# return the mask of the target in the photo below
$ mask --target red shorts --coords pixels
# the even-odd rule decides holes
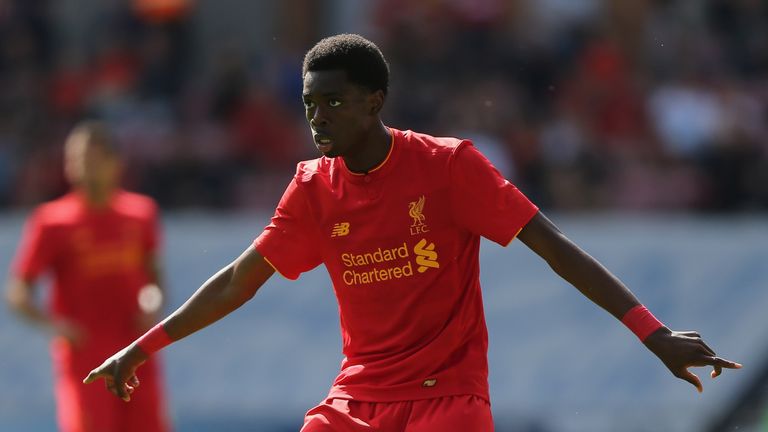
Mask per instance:
[[[106,390],[103,380],[99,380],[91,384],[83,384],[82,381],[90,370],[101,363],[107,357],[91,352],[77,352],[54,342],[53,354],[54,358],[55,397],[57,408],[57,421],[60,432],[166,432],[170,430],[166,412],[158,363],[156,358],[149,359],[136,371],[141,384],[132,395],[130,402],[124,402]]]
[[[490,404],[482,398],[472,395],[460,395],[430,399],[396,402],[364,402],[342,399],[328,399],[321,404],[307,412],[301,432],[438,432],[493,432],[493,425]]]

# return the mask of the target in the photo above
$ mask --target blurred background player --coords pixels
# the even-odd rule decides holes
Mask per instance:
[[[159,272],[157,207],[152,199],[120,189],[121,163],[114,141],[106,124],[90,121],[77,125],[66,140],[64,152],[65,174],[73,189],[62,198],[40,205],[29,218],[13,264],[7,290],[7,299],[11,307],[23,318],[52,334],[51,351],[54,365],[55,391],[59,429],[64,432],[111,432],[124,431],[163,432],[169,430],[157,360],[147,362],[142,384],[144,390],[131,405],[112,398],[105,398],[102,390],[81,384],[82,377],[93,365],[142,334],[156,321],[163,302]],[[35,283],[40,275],[50,272],[52,280],[49,308],[41,307],[35,297]]]

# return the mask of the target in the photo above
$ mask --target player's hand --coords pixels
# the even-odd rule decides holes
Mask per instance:
[[[105,381],[106,387],[109,391],[126,402],[130,401],[130,396],[139,385],[139,381],[136,375],[136,371],[139,366],[145,362],[148,357],[141,349],[134,345],[130,345],[106,360],[98,367],[92,370],[89,374],[83,381],[85,384],[89,384],[101,378]]]
[[[644,343],[653,353],[657,355],[673,375],[690,383],[696,387],[699,392],[703,392],[703,387],[699,377],[687,369],[691,367],[713,366],[713,370],[710,375],[713,379],[720,375],[723,368],[734,369],[739,369],[743,366],[738,363],[718,357],[712,349],[702,340],[700,335],[696,331],[676,332],[664,327],[651,334]]]

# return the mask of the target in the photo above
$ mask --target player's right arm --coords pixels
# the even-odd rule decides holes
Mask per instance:
[[[234,311],[254,296],[258,290],[269,278],[274,273],[274,269],[254,247],[250,246],[241,255],[210,278],[180,307],[162,322],[163,328],[172,341],[179,340],[213,323]],[[145,352],[135,341],[91,371],[84,381],[87,384],[104,377],[109,391],[124,400],[130,400],[130,394],[138,384],[135,374],[137,368],[148,358],[149,354]]]
[[[84,331],[77,325],[68,321],[60,319],[55,319],[46,311],[41,308],[35,300],[35,285],[34,281],[17,276],[12,276],[8,282],[6,290],[6,301],[10,308],[22,318],[26,321],[43,329],[54,336],[63,337],[71,343],[76,345],[82,341],[85,336]]]
[[[20,316],[31,323],[45,327],[51,327],[52,323],[47,313],[46,313],[37,306],[34,300],[34,282],[18,277],[12,276],[7,284],[6,293],[6,300],[9,307]]]
[[[46,206],[40,206],[33,212],[25,223],[20,242],[10,269],[10,277],[6,286],[5,298],[8,305],[17,315],[26,321],[42,329],[53,336],[63,338],[73,345],[83,342],[87,336],[84,330],[74,322],[59,316],[55,316],[39,304],[36,298],[37,282],[39,275],[48,270],[52,270],[52,265],[62,252],[60,247],[59,236],[55,234],[47,220]]]
[[[269,278],[274,272],[273,268],[254,247],[250,246],[241,255],[210,278],[180,307],[163,321],[163,326],[171,339],[178,340],[207,326],[222,318],[238,308],[253,297],[257,291]]]

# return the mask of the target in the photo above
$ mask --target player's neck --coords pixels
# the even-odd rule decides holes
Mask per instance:
[[[88,207],[96,209],[101,209],[108,206],[114,194],[115,190],[114,188],[79,188],[78,192],[80,193]]]
[[[354,155],[344,156],[344,163],[349,170],[355,173],[366,174],[383,163],[389,153],[392,142],[391,132],[383,123],[379,122],[378,126],[372,129],[360,151]]]

